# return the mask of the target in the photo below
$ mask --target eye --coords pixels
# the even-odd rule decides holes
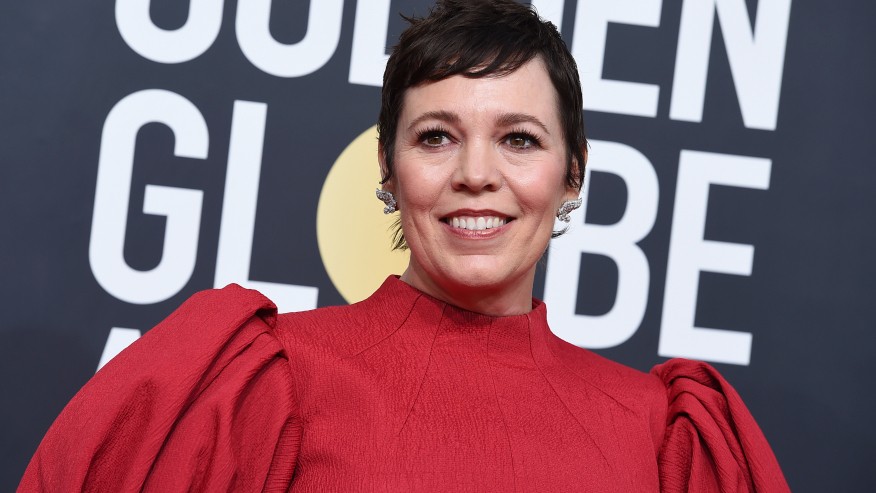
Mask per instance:
[[[439,129],[430,129],[418,133],[417,137],[418,141],[428,147],[440,147],[450,143],[450,139],[446,131]]]
[[[538,138],[526,132],[517,131],[510,134],[505,138],[505,143],[511,147],[517,149],[529,149],[535,147],[540,147],[540,142]]]

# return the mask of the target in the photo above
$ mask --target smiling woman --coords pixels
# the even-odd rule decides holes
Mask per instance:
[[[463,309],[490,315],[514,315],[530,312],[535,266],[550,239],[557,210],[565,200],[575,200],[579,190],[565,184],[567,153],[555,92],[541,59],[533,59],[509,74],[499,77],[472,78],[458,75],[407,90],[396,136],[393,177],[383,187],[395,194],[401,214],[401,227],[411,252],[411,263],[400,279],[420,290]]]
[[[449,491],[787,491],[787,485],[766,440],[734,390],[709,365],[681,360],[669,361],[646,375],[565,343],[550,332],[544,303],[532,298],[534,269],[553,235],[554,218],[563,218],[577,205],[586,153],[576,66],[554,26],[513,1],[444,1],[440,2],[425,19],[414,19],[388,61],[379,126],[379,155],[386,212],[400,214],[398,246],[410,248],[410,262],[400,277],[390,276],[370,298],[354,305],[278,315],[273,304],[259,293],[234,286],[198,294],[101,370],[72,400],[45,437],[21,484],[20,491]]]

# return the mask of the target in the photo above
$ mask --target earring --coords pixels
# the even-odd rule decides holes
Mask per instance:
[[[568,224],[571,220],[569,214],[580,207],[582,203],[582,199],[580,197],[574,200],[567,200],[563,202],[563,203],[556,213],[556,217],[560,220]]]
[[[384,211],[383,209],[384,214],[391,214],[397,210],[397,203],[392,193],[388,191],[380,189],[376,189],[376,195],[378,199],[385,203]]]

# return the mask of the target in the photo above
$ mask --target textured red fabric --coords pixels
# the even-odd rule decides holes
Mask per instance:
[[[301,423],[295,410],[285,356],[271,329],[275,320],[273,304],[258,293],[232,285],[221,291],[198,292],[170,316],[100,370],[70,402],[46,434],[19,487],[19,491],[71,492],[76,491],[273,491],[285,491],[293,471]]]
[[[706,364],[675,360],[656,368],[649,376],[558,340],[547,328],[545,305],[535,300],[530,314],[510,317],[490,317],[467,312],[430,297],[391,276],[371,298],[355,305],[276,316],[274,306],[260,294],[234,286],[197,294],[98,373],[69,404],[49,430],[26,472],[18,491],[618,491],[787,491],[781,472],[762,434],[735,392]]]
[[[713,367],[703,363],[676,358],[654,368],[651,373],[658,376],[667,386],[669,391],[669,413],[666,438],[660,460],[662,490],[670,492],[789,491],[781,470],[764,436],[737,393]]]

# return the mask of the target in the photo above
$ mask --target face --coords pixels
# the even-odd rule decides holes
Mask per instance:
[[[506,76],[475,79],[457,76],[407,89],[395,142],[394,179],[385,186],[397,196],[402,226],[411,254],[410,266],[401,278],[426,293],[463,308],[494,315],[522,314],[531,310],[531,296],[536,262],[545,250],[553,228],[555,215],[563,200],[574,198],[578,192],[565,186],[566,146],[557,106],[556,94],[543,63],[536,58]]]

